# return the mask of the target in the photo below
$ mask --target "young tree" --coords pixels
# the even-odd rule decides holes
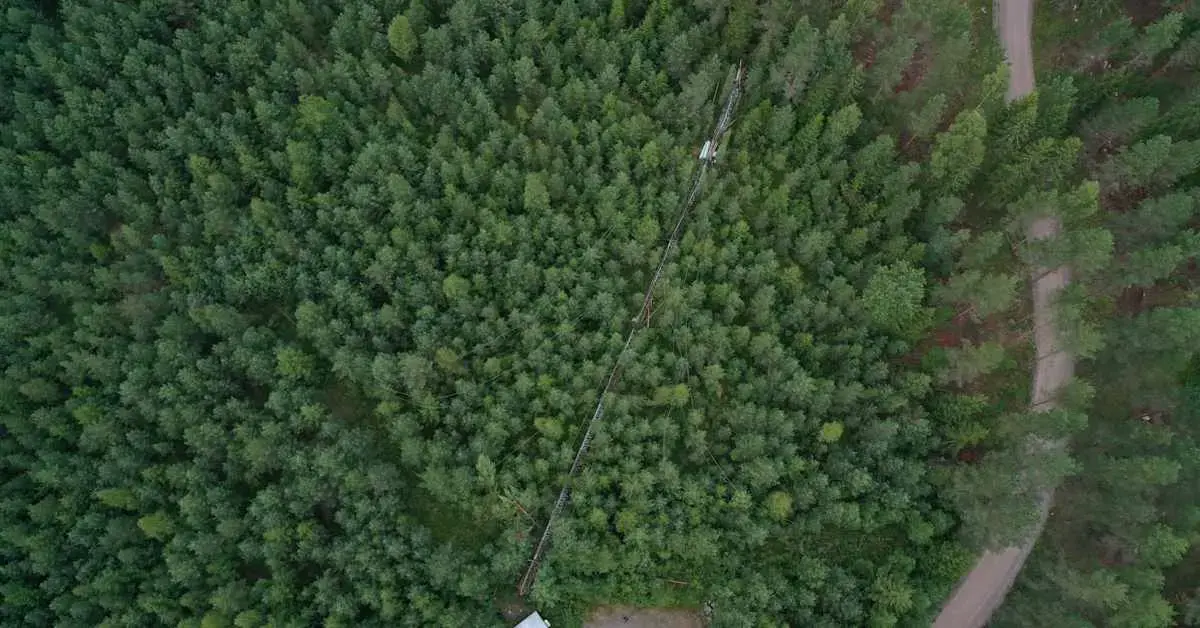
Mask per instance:
[[[387,28],[387,41],[392,51],[402,63],[408,63],[412,58],[418,47],[418,40],[407,15],[401,14],[394,17]]]
[[[981,112],[977,110],[968,110],[959,114],[949,129],[936,137],[930,159],[930,176],[933,183],[944,194],[954,194],[962,191],[973,177],[984,159],[987,124]]]
[[[1015,299],[1018,285],[1017,277],[1005,274],[991,273],[983,273],[977,270],[968,270],[952,276],[946,284],[937,288],[935,292],[938,299],[946,303],[965,305],[967,313],[977,321],[1005,311],[1011,306]]]
[[[925,281],[921,272],[907,263],[899,263],[879,268],[871,277],[864,290],[862,299],[865,312],[871,323],[884,330],[903,336],[908,336],[918,331],[924,325],[927,314],[922,306],[925,294]]]
[[[951,384],[961,387],[971,383],[995,371],[1004,360],[1005,354],[1002,346],[994,342],[986,342],[979,345],[975,345],[967,341],[960,347],[948,348],[945,353],[946,364],[938,374],[940,382],[944,384]]]

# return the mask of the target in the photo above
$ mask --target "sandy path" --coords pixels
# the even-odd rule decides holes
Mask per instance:
[[[1049,488],[1041,495],[1039,524],[1026,541],[1019,546],[984,553],[947,601],[933,625],[937,628],[981,628],[1003,601],[1034,545],[1048,515],[1053,493]],[[1048,411],[1056,407],[1054,396],[1072,377],[1074,372],[1074,357],[1062,347],[1054,321],[1053,302],[1069,282],[1069,269],[1061,267],[1056,269],[1037,268],[1032,271],[1036,355],[1037,359],[1033,375],[1031,404],[1035,411]],[[996,0],[996,22],[1010,65],[1009,100],[1019,99],[1034,90],[1031,41],[1033,7],[1032,0]],[[1061,229],[1060,221],[1042,217],[1027,228],[1026,235],[1030,240],[1055,237]],[[1061,442],[1041,442],[1034,445],[1059,448],[1066,445]]]
[[[1032,57],[1031,35],[1033,14],[1033,0],[994,0],[996,25],[1010,66],[1010,82],[1007,94],[1009,100],[1016,100],[1032,92],[1035,85]]]

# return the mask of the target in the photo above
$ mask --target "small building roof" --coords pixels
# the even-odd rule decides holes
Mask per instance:
[[[550,628],[550,624],[541,617],[539,613],[535,611],[519,623],[513,628]]]

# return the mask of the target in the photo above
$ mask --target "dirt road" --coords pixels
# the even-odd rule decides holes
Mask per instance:
[[[1015,100],[1031,93],[1035,87],[1031,38],[1033,11],[1033,0],[994,0],[996,26],[1006,53],[1010,68],[1010,81],[1007,95],[1009,100]]]
[[[1048,489],[1041,495],[1039,524],[1023,544],[996,552],[985,552],[946,602],[934,623],[934,628],[979,628],[985,625],[993,613],[1000,605],[1021,569],[1045,523],[1054,493]],[[1062,267],[1055,269],[1032,269],[1036,356],[1030,405],[1037,411],[1049,411],[1055,407],[1054,396],[1072,377],[1074,372],[1074,357],[1062,347],[1054,320],[1054,301],[1069,281],[1069,268]],[[1010,64],[1009,100],[1020,99],[1034,90],[1031,37],[1033,8],[1032,0],[995,0],[996,24]],[[1060,221],[1043,217],[1029,225],[1025,233],[1029,239],[1055,238],[1061,229]],[[1047,447],[1064,447],[1062,442],[1037,443]]]

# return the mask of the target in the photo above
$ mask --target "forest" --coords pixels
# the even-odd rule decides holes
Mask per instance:
[[[1038,487],[1059,487],[1045,532],[995,626],[1200,626],[1200,311],[1196,306],[1200,244],[1200,4],[1167,1],[1131,16],[1119,2],[1038,4],[1039,92],[1007,103],[1008,73],[986,2],[850,0],[525,0],[136,0],[11,0],[0,16],[0,625],[24,626],[503,626],[535,607],[558,626],[579,626],[596,605],[703,608],[713,626],[927,626],[981,548],[1005,546],[1030,526]],[[1062,331],[1081,364],[1057,411],[1037,414],[1030,407],[1030,268],[1068,263],[1075,279],[1057,307]],[[746,67],[742,99],[676,247],[667,243],[737,65]],[[516,592],[564,482],[572,487],[528,596]],[[567,475],[612,366],[619,372],[577,477]],[[1048,211],[1065,225],[1060,238],[1030,242],[1021,228]],[[1066,439],[1063,451],[1027,447],[1033,437]],[[660,259],[668,260],[649,300],[642,300]]]
[[[1200,81],[1200,8],[1191,3],[1095,3],[1083,11],[1061,1],[1039,7],[1040,75],[1052,79],[1057,98],[1073,102],[1065,130],[1079,139],[1077,176],[1096,182],[1101,212],[1077,226],[1109,232],[1110,261],[1078,277],[1077,291],[1065,307],[1090,328],[1079,374],[1093,392],[1074,406],[1088,418],[1071,439],[1074,473],[1059,487],[1048,526],[1008,601],[992,622],[997,626],[1200,626],[1200,355],[1199,267],[1200,236],[1196,205],[1200,198]]]

